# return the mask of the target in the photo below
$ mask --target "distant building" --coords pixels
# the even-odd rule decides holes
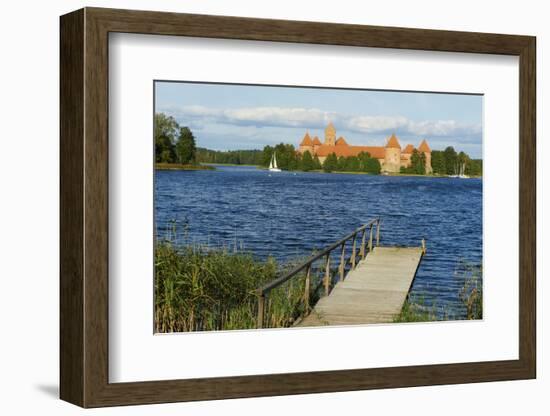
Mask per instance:
[[[299,146],[298,152],[302,154],[308,150],[312,156],[317,156],[322,164],[327,156],[333,153],[338,157],[358,156],[362,152],[369,153],[371,157],[378,159],[382,172],[396,173],[400,172],[401,167],[409,167],[411,164],[411,157],[415,149],[413,145],[408,144],[403,150],[397,137],[393,133],[386,141],[386,146],[359,146],[349,145],[343,137],[336,138],[336,130],[333,124],[329,123],[325,130],[325,139],[323,144],[317,136],[312,139],[307,131]],[[420,153],[424,153],[426,161],[426,173],[432,173],[431,160],[431,150],[426,140],[422,140],[417,150]]]

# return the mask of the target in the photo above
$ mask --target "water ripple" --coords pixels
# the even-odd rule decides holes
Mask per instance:
[[[445,178],[405,177],[308,173],[285,173],[273,174],[250,167],[218,167],[217,171],[157,171],[155,177],[155,218],[158,236],[165,236],[176,222],[179,242],[224,247],[242,247],[260,257],[273,256],[282,261],[305,256],[336,241],[357,227],[376,216],[382,216],[381,243],[387,245],[419,245],[422,238],[426,239],[428,252],[421,264],[412,289],[413,296],[422,297],[427,304],[457,309],[459,304],[458,293],[460,285],[455,276],[456,269],[462,261],[480,264],[482,254],[482,181],[477,179],[466,180]]]

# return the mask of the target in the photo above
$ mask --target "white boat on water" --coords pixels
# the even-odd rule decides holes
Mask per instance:
[[[281,172],[281,169],[277,167],[279,166],[277,164],[276,155],[274,151],[269,165],[269,171],[272,172]]]

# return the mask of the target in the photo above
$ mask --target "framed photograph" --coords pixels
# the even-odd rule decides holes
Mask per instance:
[[[60,398],[83,407],[92,407],[523,379],[536,377],[535,174],[535,37],[91,8],[61,16],[61,211]]]

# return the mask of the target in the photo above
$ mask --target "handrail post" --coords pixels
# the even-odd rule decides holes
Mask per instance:
[[[306,273],[305,284],[304,295],[305,311],[306,315],[308,313],[310,308],[309,301],[310,296],[311,276],[311,270],[312,264],[310,263],[307,267]]]
[[[264,317],[265,301],[265,295],[262,291],[258,291],[258,307],[257,324],[257,328],[259,329],[263,328]]]
[[[363,259],[363,261],[365,257],[366,239],[366,228],[364,228],[363,231],[361,244],[360,253],[361,259]]]
[[[380,233],[380,218],[378,218],[376,222],[377,224],[376,241],[376,247],[380,246],[379,245]]]
[[[325,290],[325,294],[327,297],[329,293],[330,279],[330,252],[328,252],[326,256],[325,275],[324,282]]]
[[[340,261],[339,269],[340,275],[340,281],[343,281],[344,279],[345,267],[345,246],[346,242],[345,241],[342,245]]]
[[[356,263],[356,234],[354,234],[353,238],[352,249],[351,262],[351,266],[352,270],[355,269]]]
[[[369,235],[369,239],[368,248],[370,254],[372,252],[373,236],[373,228],[374,224],[371,224],[370,226]]]

